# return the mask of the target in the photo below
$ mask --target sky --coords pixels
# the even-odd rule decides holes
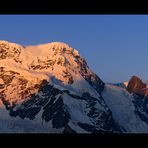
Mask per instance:
[[[132,77],[130,76],[136,75],[140,77],[144,80],[148,80],[148,66],[147,68],[148,60],[148,15],[0,15],[0,40],[6,40],[12,42],[18,43],[24,45],[34,45],[52,42],[64,42],[68,44],[72,47],[78,50],[81,56],[85,58],[90,68],[105,82],[118,82],[127,81]]]

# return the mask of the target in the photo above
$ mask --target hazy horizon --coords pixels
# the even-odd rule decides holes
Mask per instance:
[[[148,75],[147,77],[148,69],[146,68],[148,49],[148,45],[147,41],[148,37],[148,15],[1,15],[0,18],[1,22],[0,29],[0,40],[6,40],[20,44],[25,45],[34,45],[57,41],[67,43],[72,47],[78,50],[81,56],[85,58],[89,66],[103,81],[108,82],[120,82],[127,81],[132,77],[130,76],[136,75],[140,77],[144,80],[148,80]]]

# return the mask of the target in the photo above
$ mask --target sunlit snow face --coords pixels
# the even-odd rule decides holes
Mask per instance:
[[[51,83],[55,84],[55,78],[56,80],[56,85],[69,88],[77,93],[85,92],[89,92],[93,95],[96,95],[95,91],[88,83],[85,79],[87,79],[95,81],[94,76],[92,72],[88,67],[86,61],[82,58],[80,56],[76,50],[72,48],[67,44],[59,42],[54,42],[46,44],[34,46],[29,46],[25,47],[12,43],[2,41],[1,43],[5,45],[6,52],[8,49],[13,56],[6,56],[6,58],[0,60],[0,67],[4,67],[5,70],[1,73],[2,75],[0,76],[1,80],[1,85],[5,79],[8,83],[8,79],[10,83],[4,86],[5,88],[0,90],[5,91],[5,95],[8,100],[18,101],[27,98],[31,94],[38,93],[38,88],[35,88],[36,84],[41,84],[44,79]],[[14,57],[12,51],[16,51],[19,50],[18,58]],[[9,70],[13,73],[8,74]]]

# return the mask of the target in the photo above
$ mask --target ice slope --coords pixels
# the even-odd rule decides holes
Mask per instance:
[[[135,113],[135,109],[134,105],[132,101],[134,99],[132,95],[130,94],[124,89],[123,88],[111,85],[105,85],[105,88],[103,92],[102,91],[102,95],[106,103],[110,109],[112,113],[113,117],[118,124],[122,127],[124,128],[123,132],[132,133],[148,133],[148,125],[139,118]]]

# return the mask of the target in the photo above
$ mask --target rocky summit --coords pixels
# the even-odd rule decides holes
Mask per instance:
[[[148,95],[147,92],[148,94],[147,85],[146,84],[142,82],[142,81],[139,77],[135,76],[132,76],[132,77],[129,81],[127,88],[127,89],[130,93],[134,93],[140,95],[147,96]]]

